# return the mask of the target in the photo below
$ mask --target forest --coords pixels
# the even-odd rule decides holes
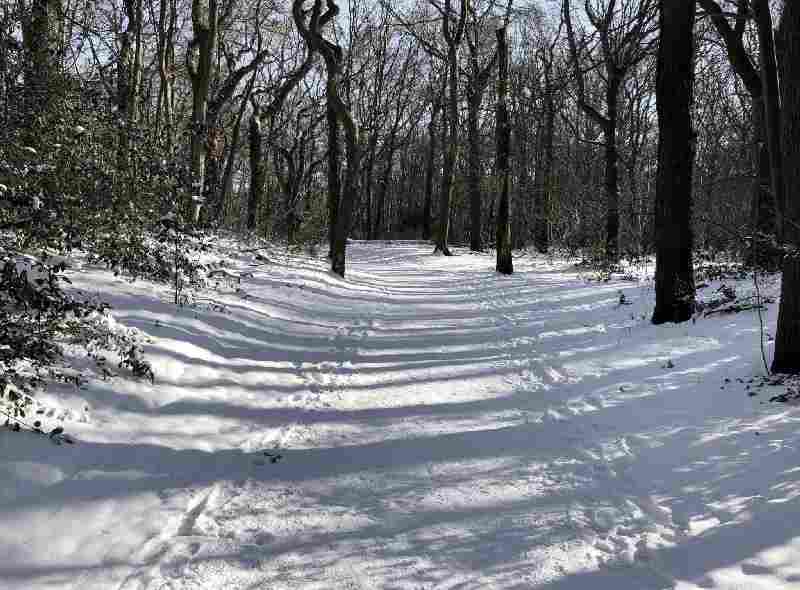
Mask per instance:
[[[800,562],[787,532],[756,533],[730,564],[717,553],[733,546],[725,525],[744,522],[730,498],[758,497],[787,507],[747,507],[773,523],[795,516],[793,461],[770,454],[793,441],[794,405],[800,392],[800,4],[779,0],[0,0],[0,421],[0,513],[30,533],[0,532],[0,588],[502,588],[589,589],[791,588]],[[468,521],[483,484],[513,522]],[[564,523],[533,500],[550,482],[564,495]],[[65,530],[54,562],[44,558],[48,518]],[[754,432],[761,438],[743,472],[732,447]],[[705,489],[703,461],[723,456],[719,487]],[[111,550],[92,548],[104,531],[121,527]],[[84,533],[68,530],[82,509],[93,524]],[[543,525],[543,550],[527,529]],[[774,477],[770,493],[749,488]],[[786,567],[763,555],[775,546]],[[292,509],[320,510],[319,522]],[[352,534],[328,528],[340,517]],[[446,548],[439,563],[426,543]],[[291,565],[308,551],[314,565]],[[674,473],[661,487],[658,468]],[[118,522],[99,506],[117,506]],[[366,480],[364,501],[353,478]],[[416,500],[431,514],[414,516]]]

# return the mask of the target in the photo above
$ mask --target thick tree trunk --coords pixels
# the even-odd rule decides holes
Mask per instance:
[[[659,126],[659,159],[656,195],[656,268],[655,279],[656,305],[652,318],[654,324],[669,322],[679,323],[691,318],[694,308],[695,291],[692,262],[692,242],[691,219],[692,195],[693,139],[691,118],[694,59],[693,27],[694,23],[694,0],[660,0],[661,37],[659,42],[656,91]]]
[[[496,246],[497,250],[496,270],[503,274],[513,274],[513,266],[511,238],[510,169],[509,165],[511,142],[511,134],[510,121],[507,104],[508,68],[508,52],[506,38],[506,30],[505,27],[496,30],[499,66],[497,89],[496,125],[497,141],[497,173],[499,185],[499,208],[497,220]]]
[[[800,5],[796,2],[786,2],[780,27],[781,39],[781,86],[783,110],[782,114],[785,196],[784,237],[795,250],[785,257],[779,314],[772,371],[784,373],[800,373],[800,257],[797,250],[800,246]]]
[[[796,374],[800,372],[800,256],[795,253],[787,255],[784,259],[782,278],[782,285],[779,314],[775,344],[775,352],[771,368],[772,372]]]

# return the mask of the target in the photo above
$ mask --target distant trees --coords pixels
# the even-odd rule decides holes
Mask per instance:
[[[602,130],[604,158],[604,187],[606,204],[605,237],[605,258],[608,264],[617,263],[619,247],[619,159],[617,133],[618,123],[619,95],[628,73],[649,54],[654,41],[656,0],[592,0],[584,3],[586,17],[594,30],[594,34],[583,34],[579,39],[573,27],[570,0],[563,0],[563,17],[566,28],[574,76],[577,87],[577,105]],[[586,88],[586,73],[598,71],[603,73],[594,76],[594,80],[600,82],[604,90],[602,110],[593,105]],[[601,49],[595,56],[588,48],[596,43]]]
[[[765,251],[769,241],[765,236],[781,237],[782,193],[782,159],[780,155],[779,118],[776,60],[769,6],[761,0],[755,0],[751,5],[757,16],[756,22],[759,42],[757,63],[751,55],[746,45],[745,34],[750,15],[751,2],[747,0],[738,1],[733,26],[729,21],[730,16],[716,0],[698,0],[698,5],[703,8],[724,43],[729,62],[746,89],[752,102],[751,116],[754,167],[757,176],[753,183],[751,212],[754,231],[761,234],[754,239],[754,255],[760,259],[755,262],[768,262],[767,258],[774,257],[774,253]]]
[[[344,15],[335,0],[293,0],[290,7],[262,1],[220,0],[117,0],[98,6],[66,0],[21,0],[0,5],[0,184],[26,187],[14,206],[30,202],[60,218],[105,220],[96,233],[113,253],[123,235],[135,251],[133,222],[158,233],[163,216],[192,220],[192,200],[204,207],[194,228],[223,227],[296,243],[327,242],[333,271],[345,274],[347,238],[376,239],[402,237],[431,239],[445,256],[456,242],[473,250],[498,249],[498,269],[511,266],[510,249],[532,246],[541,253],[562,250],[612,270],[619,261],[639,261],[657,255],[655,322],[684,320],[690,314],[692,229],[698,250],[742,253],[755,242],[753,263],[777,266],[782,243],[794,241],[790,185],[797,167],[792,154],[791,65],[780,56],[793,50],[784,33],[772,35],[777,13],[767,0],[695,0],[698,23],[685,22],[689,4],[643,0],[595,0],[515,5],[504,0],[353,0]],[[496,31],[507,15],[507,72],[502,72]],[[655,56],[659,24],[665,27],[661,40],[675,49]],[[60,174],[74,168],[67,191]],[[72,194],[82,194],[81,207],[74,204]]]

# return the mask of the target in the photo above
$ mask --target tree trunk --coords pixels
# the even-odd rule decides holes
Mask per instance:
[[[231,144],[228,150],[228,156],[226,161],[221,184],[221,189],[215,199],[214,207],[211,218],[221,224],[224,223],[225,207],[225,203],[232,191],[233,177],[233,171],[239,146],[241,131],[241,124],[252,90],[255,79],[255,74],[251,79],[243,97],[234,125],[232,133]]]
[[[496,30],[499,66],[497,89],[496,125],[497,141],[497,172],[499,187],[499,208],[497,220],[496,246],[497,251],[496,271],[508,275],[513,273],[513,265],[511,239],[510,182],[510,168],[509,164],[511,141],[510,119],[507,104],[508,66],[508,52],[506,38],[506,29],[503,27]]]
[[[692,262],[691,207],[692,203],[693,132],[691,124],[692,90],[694,59],[693,27],[694,23],[694,0],[660,0],[660,37],[658,53],[656,94],[659,126],[659,159],[656,195],[656,268],[655,279],[656,305],[652,318],[654,324],[669,322],[679,323],[691,318],[694,308],[695,291]]]
[[[448,130],[448,136],[444,151],[443,170],[441,184],[438,232],[435,250],[447,256],[452,255],[448,246],[450,223],[451,206],[458,141],[458,56],[457,47],[451,46],[448,51],[447,72],[449,92],[447,103],[446,129]]]
[[[547,253],[549,248],[549,214],[552,179],[554,141],[555,107],[551,88],[545,88],[545,119],[538,149],[539,153],[540,163],[535,173],[534,227],[533,232],[534,246],[539,253]]]
[[[363,176],[362,186],[364,202],[364,207],[363,211],[365,215],[362,226],[366,236],[371,236],[374,224],[373,219],[373,190],[378,139],[379,133],[377,129],[373,129],[367,146]]]
[[[118,135],[117,167],[122,172],[127,171],[130,161],[130,145],[133,128],[137,120],[136,101],[140,89],[142,52],[141,33],[143,15],[142,0],[124,0],[124,6],[127,22],[126,31],[121,35],[120,54],[118,58],[117,79],[117,106],[121,123]]]
[[[608,83],[606,97],[608,120],[604,130],[604,138],[605,142],[604,151],[604,181],[606,197],[606,225],[605,262],[609,265],[615,265],[618,261],[619,235],[619,199],[618,176],[618,155],[616,139],[617,115],[617,104],[620,80],[610,73]]]
[[[435,167],[438,147],[437,142],[438,137],[436,125],[436,120],[440,110],[441,101],[440,97],[434,97],[432,105],[431,119],[428,125],[429,142],[426,160],[425,183],[425,187],[423,211],[423,225],[422,236],[423,240],[430,240],[432,235],[431,223],[434,182],[436,172]]]
[[[249,122],[248,131],[249,158],[251,177],[247,206],[246,228],[250,231],[255,231],[257,224],[257,209],[264,199],[264,189],[266,176],[262,132],[259,109],[255,106]]]
[[[334,232],[331,264],[333,272],[344,278],[346,270],[346,245],[351,226],[352,215],[358,192],[358,181],[360,173],[361,151],[357,128],[349,111],[339,97],[337,80],[339,73],[339,63],[335,69],[330,63],[328,69],[328,92],[333,101],[336,117],[342,122],[345,133],[347,166]]]
[[[481,208],[482,204],[481,185],[481,164],[479,122],[479,112],[483,94],[474,88],[468,102],[468,160],[467,183],[470,205],[470,250],[478,252],[483,251],[483,244],[481,232]]]
[[[32,0],[29,19],[23,26],[23,40],[26,56],[25,64],[24,111],[25,124],[31,129],[38,114],[48,113],[51,108],[55,87],[55,76],[58,72],[61,64],[59,49],[62,45],[58,37],[58,22],[61,11],[61,0]],[[35,140],[35,134],[31,134],[31,140]]]
[[[396,138],[394,132],[389,139],[389,145],[385,148],[387,151],[385,159],[383,173],[378,190],[376,210],[372,232],[372,239],[380,239],[383,231],[384,220],[383,216],[391,175],[395,151]]]
[[[781,127],[780,114],[780,102],[777,66],[772,21],[768,0],[753,0],[752,5],[757,19],[759,39],[760,68],[763,96],[765,137],[768,151],[772,192],[774,198],[776,221],[775,227],[778,233],[778,241],[781,241],[783,232],[784,189],[783,182],[783,163],[780,132]]]
[[[800,7],[797,2],[785,2],[780,28],[781,36],[781,86],[783,110],[782,115],[785,194],[785,237],[795,250],[786,256],[784,262],[780,305],[772,372],[800,374],[800,257],[797,252],[800,242]]]
[[[193,36],[187,51],[186,63],[192,87],[192,125],[191,148],[191,194],[194,207],[193,215],[194,221],[198,221],[204,191],[208,146],[208,134],[207,123],[209,91],[214,68],[214,59],[217,31],[217,0],[192,0],[192,18]]]
[[[779,225],[777,221],[777,208],[775,196],[771,190],[771,172],[770,155],[767,144],[764,120],[765,114],[763,102],[763,97],[759,96],[754,99],[751,111],[751,117],[753,136],[753,165],[755,173],[752,183],[751,206],[751,218],[753,239],[748,257],[748,262],[761,268],[776,270],[780,267],[780,260],[782,252],[776,250],[772,243],[772,239]]]
[[[781,295],[774,356],[771,368],[771,372],[795,374],[800,373],[800,257],[796,253],[788,255],[784,258]]]
[[[167,152],[171,154],[173,143],[174,92],[174,37],[177,17],[175,0],[161,0],[160,4],[157,34],[157,53],[159,77],[160,81],[156,125],[156,134],[161,136],[161,118],[164,122],[163,133]]]
[[[329,240],[329,258],[333,259],[335,230],[338,222],[338,217],[341,198],[341,189],[340,168],[341,152],[339,140],[339,125],[336,113],[329,100],[327,106],[326,114],[328,127],[328,143],[327,164],[328,194]]]
[[[346,245],[351,225],[352,214],[358,191],[358,183],[361,154],[357,136],[353,134],[354,126],[349,130],[347,122],[344,123],[347,141],[347,167],[340,206],[334,233],[332,260],[332,271],[341,276],[345,277],[346,267]],[[337,115],[341,118],[341,111],[337,110]]]

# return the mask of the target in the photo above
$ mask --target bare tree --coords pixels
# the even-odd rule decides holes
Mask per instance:
[[[467,137],[468,142],[467,189],[470,205],[470,249],[474,251],[482,251],[483,247],[481,218],[482,198],[481,190],[482,168],[480,125],[480,113],[484,95],[498,57],[498,45],[493,50],[490,57],[481,65],[481,47],[484,34],[483,22],[491,13],[494,3],[490,3],[483,15],[479,15],[474,5],[470,4],[467,30],[465,35],[469,52],[466,89],[468,130]]]
[[[563,13],[577,87],[578,106],[603,130],[604,167],[604,186],[606,201],[606,221],[605,256],[607,263],[612,264],[618,260],[619,220],[618,151],[616,132],[618,123],[618,104],[620,89],[631,68],[650,54],[654,41],[655,0],[587,0],[584,5],[587,18],[594,30],[600,49],[600,56],[593,56],[590,50],[591,35],[581,35],[580,43],[573,27],[570,0],[563,0]],[[604,86],[603,113],[590,103],[585,87],[586,71],[602,70]]]
[[[278,114],[289,95],[312,69],[314,61],[314,51],[307,49],[305,57],[301,65],[291,72],[277,87],[270,102],[262,108],[260,104],[253,100],[253,110],[248,128],[251,176],[247,203],[246,222],[247,229],[253,231],[256,227],[258,206],[264,201],[264,189],[266,178],[263,144],[264,138],[264,129],[271,127],[273,118]],[[302,11],[303,0],[294,0],[293,10]]]
[[[753,158],[758,175],[753,184],[752,209],[752,221],[756,232],[776,235],[780,241],[782,232],[783,188],[782,158],[780,154],[780,110],[778,102],[777,75],[771,20],[768,4],[759,0],[753,0],[759,33],[760,69],[756,67],[747,50],[744,39],[747,23],[750,17],[750,0],[736,0],[736,13],[728,13],[714,0],[697,0],[708,16],[724,43],[730,63],[747,90],[752,101],[752,123],[755,146]],[[763,240],[754,240],[754,247],[763,248]],[[763,253],[756,252],[758,260],[764,261]],[[729,20],[732,16],[735,22],[732,27]]]
[[[443,119],[443,136],[448,129],[448,135],[444,150],[443,170],[441,184],[438,232],[436,238],[436,251],[448,256],[452,254],[448,246],[450,227],[450,217],[455,168],[459,137],[458,128],[458,98],[459,50],[465,31],[467,15],[468,0],[460,0],[460,10],[456,14],[452,7],[452,0],[445,0],[442,8],[435,4],[442,18],[442,34],[447,46],[445,75],[449,91],[447,100],[446,119]]]
[[[334,19],[339,11],[338,5],[332,0],[326,0],[324,13],[321,0],[316,0],[309,11],[304,11],[303,0],[295,0],[293,7],[293,16],[298,30],[308,46],[309,53],[315,52],[321,54],[325,62],[326,70],[326,95],[329,106],[344,129],[347,149],[347,169],[340,202],[335,222],[332,243],[331,262],[333,271],[344,278],[346,267],[346,244],[351,225],[352,214],[358,190],[358,181],[360,173],[361,149],[358,128],[347,106],[340,96],[339,79],[341,75],[344,55],[341,46],[324,38],[322,32],[324,27]]]

